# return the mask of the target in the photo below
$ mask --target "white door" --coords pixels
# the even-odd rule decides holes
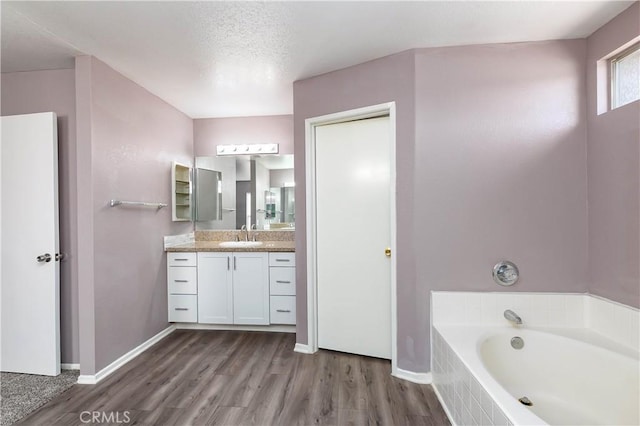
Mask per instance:
[[[392,159],[389,117],[381,117],[316,127],[315,141],[316,181],[316,214],[318,329],[318,347],[382,358],[391,359],[391,263],[385,252],[391,243],[390,163]]]
[[[241,253],[233,253],[232,259],[233,269],[233,310],[234,324],[255,325],[265,325],[269,324],[270,317],[269,302],[269,270],[268,253],[264,252],[245,252]]]
[[[58,234],[57,127],[55,113],[35,114],[1,117],[1,184],[2,188],[1,223],[2,267],[0,291],[1,305],[1,350],[0,367],[1,371],[47,375],[58,375],[60,371],[59,263],[56,258],[59,249]]]
[[[214,252],[198,252],[197,272],[198,276],[198,322],[210,324],[233,324],[233,290],[231,257],[232,253]]]

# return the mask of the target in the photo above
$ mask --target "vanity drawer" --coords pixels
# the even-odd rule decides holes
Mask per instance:
[[[197,267],[168,267],[168,288],[169,294],[197,294]]]
[[[169,311],[169,322],[197,322],[197,295],[169,295],[168,303]]]
[[[176,266],[197,266],[196,256],[196,252],[168,252],[167,255],[167,263],[169,267]]]
[[[286,324],[295,325],[296,321],[296,296],[270,296],[270,324]]]
[[[269,266],[283,267],[290,266],[295,266],[295,252],[269,252]]]
[[[289,267],[270,267],[270,295],[296,295],[295,278],[295,268]]]

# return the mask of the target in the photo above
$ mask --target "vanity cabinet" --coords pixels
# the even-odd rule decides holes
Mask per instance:
[[[198,252],[198,322],[214,324],[269,325],[269,254],[264,252]]]
[[[167,266],[169,322],[212,324],[258,325],[295,325],[295,253],[282,252],[170,252],[167,255]]]
[[[168,320],[171,322],[197,322],[198,318],[197,307],[198,290],[197,283],[197,262],[195,253],[168,253],[167,262],[168,296]]]
[[[198,305],[198,322],[209,324],[233,324],[233,277],[231,267],[231,258],[233,253],[217,252],[197,252],[198,262],[198,280],[199,284]]]
[[[296,304],[295,291],[296,287],[295,274],[295,253],[269,253],[270,320],[271,324],[281,324],[292,325],[296,323]]]

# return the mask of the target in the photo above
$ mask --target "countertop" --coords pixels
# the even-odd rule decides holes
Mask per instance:
[[[165,252],[295,252],[295,241],[264,241],[263,245],[256,247],[246,247],[238,248],[220,247],[219,244],[223,241],[197,241],[165,248]]]

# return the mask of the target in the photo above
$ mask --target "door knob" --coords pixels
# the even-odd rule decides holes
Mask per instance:
[[[390,257],[391,255],[391,248],[386,248],[385,251],[385,256]]]
[[[41,263],[44,262],[48,263],[49,262],[52,260],[52,256],[48,253],[46,253],[36,257],[37,262]]]

